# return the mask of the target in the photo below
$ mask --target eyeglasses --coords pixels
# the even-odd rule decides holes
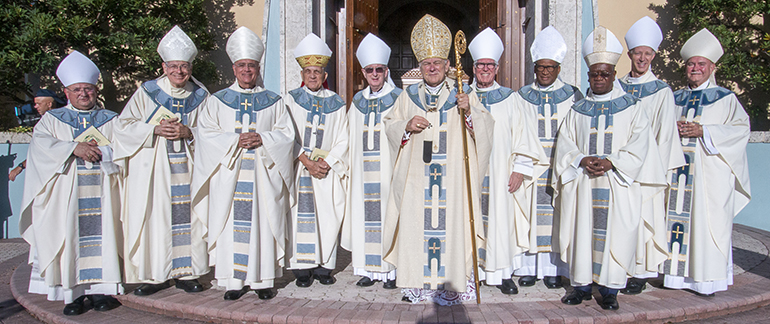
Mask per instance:
[[[589,78],[593,79],[594,78],[600,77],[604,79],[608,79],[612,74],[606,71],[600,71],[598,72],[588,72],[588,74]]]
[[[541,65],[537,64],[535,65],[535,69],[537,72],[541,72],[546,71],[550,73],[555,71],[559,66],[560,65]]]
[[[258,66],[258,64],[256,63],[250,63],[243,62],[235,64],[235,67],[238,69],[248,68],[252,69],[256,69]]]
[[[475,63],[474,64],[475,68],[482,70],[487,69],[494,69],[499,64],[495,63],[487,63],[477,62]]]
[[[77,94],[83,93],[92,94],[96,91],[95,87],[91,86],[92,87],[84,86],[86,87],[68,88],[64,88],[66,89],[70,92]]]
[[[382,74],[385,72],[385,68],[383,67],[378,67],[374,68],[370,67],[365,67],[364,70],[366,74],[371,74],[376,71],[378,74]]]
[[[166,64],[166,67],[171,70],[176,70],[189,71],[191,67],[190,64],[186,63],[178,64],[175,63],[171,64]]]

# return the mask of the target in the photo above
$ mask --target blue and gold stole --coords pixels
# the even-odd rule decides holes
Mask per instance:
[[[189,167],[187,149],[183,139],[176,140],[166,140],[166,149],[169,162],[170,179],[172,241],[172,248],[171,255],[172,261],[171,278],[177,278],[193,275],[191,255],[191,202],[190,191],[191,171]],[[175,98],[162,91],[155,80],[142,83],[142,88],[149,97],[154,101],[157,107],[149,115],[151,119],[161,106],[174,113],[183,125],[189,126],[189,116],[203,101],[208,93],[196,84],[192,82],[193,90],[188,97],[180,99]]]
[[[378,271],[382,268],[382,234],[381,195],[381,154],[380,139],[382,128],[382,115],[393,106],[402,89],[395,88],[389,93],[380,98],[366,99],[360,91],[353,97],[353,105],[364,116],[361,137],[363,157],[364,207],[364,216],[365,244],[364,248],[365,258],[365,266],[367,270]]]
[[[423,288],[443,290],[447,270],[442,261],[442,254],[446,253],[444,248],[446,241],[446,185],[443,180],[447,175],[447,115],[456,105],[456,89],[452,90],[444,104],[439,107],[438,103],[439,95],[433,95],[426,92],[424,98],[420,98],[418,83],[408,86],[406,91],[411,101],[419,108],[428,114],[427,119],[432,120],[438,119],[438,123],[423,131],[425,138],[423,154],[424,170],[424,227],[423,232],[425,245],[423,246],[424,260]],[[465,93],[470,93],[470,87],[464,85]],[[432,116],[430,114],[439,114]]]
[[[596,102],[583,99],[576,103],[572,108],[575,112],[591,117],[588,155],[604,158],[612,153],[613,131],[613,115],[622,111],[639,101],[628,93],[623,96],[609,101]],[[609,177],[606,173],[602,176],[590,178],[592,189],[592,222],[593,226],[592,243],[592,270],[594,282],[600,282],[605,257],[609,258],[608,250],[609,246],[606,242],[610,219],[608,214],[610,199],[610,184]]]
[[[661,90],[670,87],[666,83],[660,80],[656,80],[645,83],[639,84],[631,84],[618,80],[620,84],[622,89],[627,93],[631,95],[636,98],[641,99],[654,94]]]
[[[690,232],[690,221],[693,192],[694,167],[690,164],[694,161],[697,147],[697,138],[682,138],[681,142],[686,164],[673,171],[667,211],[667,233],[669,253],[668,259],[663,263],[663,270],[665,274],[680,276],[687,276],[689,272],[688,265],[688,259]],[[701,118],[703,105],[709,105],[732,93],[732,91],[719,87],[700,90],[680,90],[674,93],[675,104],[683,109],[679,120],[699,123]]]
[[[101,164],[97,162],[93,163],[85,161],[79,157],[75,157],[77,173],[78,221],[78,232],[79,248],[76,263],[79,284],[99,282],[103,280],[102,247],[102,179]],[[64,107],[52,110],[48,113],[73,128],[73,138],[77,138],[82,133],[92,126],[97,129],[118,116],[115,112],[103,109],[96,109],[88,111],[78,111]]]
[[[295,246],[297,263],[316,264],[321,259],[320,248],[317,244],[319,237],[317,230],[317,224],[314,195],[314,191],[310,174],[306,169],[301,168],[299,181],[298,196],[297,200],[298,210],[296,229],[296,239]],[[309,93],[302,88],[298,88],[289,92],[296,103],[307,111],[304,128],[298,116],[296,121],[298,129],[304,133],[302,146],[309,157],[314,148],[321,148],[323,144],[326,115],[335,112],[346,105],[340,96],[336,95],[324,98],[315,96]]]
[[[233,230],[233,278],[246,281],[249,261],[249,253],[252,235],[254,208],[254,195],[255,167],[256,149],[244,150],[241,156],[237,180],[232,204]],[[256,132],[256,113],[275,104],[282,97],[268,90],[255,93],[242,93],[229,89],[223,89],[212,95],[232,109],[236,110],[235,117],[235,133]]]

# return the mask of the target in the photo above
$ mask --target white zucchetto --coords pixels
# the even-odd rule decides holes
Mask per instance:
[[[56,74],[62,84],[66,87],[78,83],[86,83],[96,85],[100,75],[100,71],[96,65],[87,57],[78,51],[74,51],[62,60],[57,69]]]
[[[372,33],[368,33],[360,43],[356,52],[356,56],[362,68],[372,64],[377,64],[388,65],[391,51],[390,47],[383,41]]]
[[[160,55],[164,62],[177,61],[181,61],[192,62],[198,54],[197,48],[190,37],[180,28],[178,26],[174,26],[161,40],[158,45],[157,51]]]
[[[530,48],[530,53],[532,58],[532,62],[536,62],[542,59],[549,59],[557,62],[561,64],[567,52],[567,45],[562,36],[557,29],[551,26],[548,26],[537,35]]]
[[[597,26],[588,36],[584,42],[582,48],[582,54],[588,66],[600,63],[604,63],[612,65],[616,65],[623,51],[623,46],[614,34],[609,30],[602,26]]]
[[[497,63],[504,50],[504,46],[500,38],[491,28],[488,27],[482,31],[472,40],[468,46],[468,48],[474,61],[478,61],[480,59],[492,59]]]
[[[295,58],[303,69],[308,66],[318,66],[322,68],[326,66],[332,54],[332,51],[324,41],[316,35],[312,33],[310,33],[298,44],[294,51]]]
[[[260,37],[250,29],[244,26],[242,26],[232,33],[228,39],[226,46],[226,51],[232,63],[236,62],[243,59],[249,59],[259,62],[261,59],[264,52],[264,45]]]
[[[663,38],[662,31],[656,22],[652,18],[645,16],[632,25],[624,37],[628,49],[631,50],[639,46],[647,46],[652,48],[656,53]]]
[[[708,29],[704,28],[687,40],[680,51],[681,56],[685,62],[691,58],[691,57],[698,56],[704,57],[713,63],[717,63],[719,59],[724,53],[723,49],[720,42]]]

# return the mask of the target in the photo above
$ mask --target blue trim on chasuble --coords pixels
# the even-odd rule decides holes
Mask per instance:
[[[554,106],[567,100],[573,96],[573,95],[582,97],[582,95],[578,88],[568,84],[566,84],[559,89],[552,91],[541,91],[533,88],[531,84],[523,87],[518,91],[519,95],[526,101],[533,105],[540,106],[547,103],[552,103]]]
[[[411,100],[416,106],[422,110],[426,111],[431,110],[423,106],[421,101],[419,97],[419,83],[408,86],[406,90],[408,95]],[[457,89],[453,88],[450,93],[446,101],[442,107],[441,106],[441,111],[446,111],[456,106],[456,100],[455,96],[457,93]],[[469,93],[473,90],[467,85],[463,83],[463,89],[465,93]],[[435,97],[435,100],[438,100],[438,95],[430,95],[426,90],[426,97]],[[427,100],[429,105],[431,104],[430,100]]]
[[[701,90],[682,89],[674,92],[675,104],[678,106],[685,106],[687,102],[697,95],[697,105],[709,105],[733,93],[733,92],[722,87],[716,87],[714,88],[708,88]]]
[[[384,112],[391,108],[395,102],[395,101],[402,92],[402,90],[398,88],[394,88],[389,94],[379,98],[375,99],[367,99],[363,96],[363,92],[361,91],[355,94],[352,101],[354,105],[359,111],[365,115],[369,113],[376,107],[371,104],[372,101],[377,101],[378,112]]]
[[[514,92],[511,88],[501,87],[500,88],[488,91],[482,91],[476,90],[475,93],[482,105],[489,111],[492,111],[490,106],[501,102],[506,99]]]
[[[59,120],[75,129],[73,137],[77,137],[83,132],[91,126],[93,126],[97,129],[105,124],[114,118],[118,117],[118,114],[109,110],[99,108],[94,110],[86,111],[78,111],[65,107],[50,110],[48,113]]]
[[[289,93],[297,104],[308,111],[326,114],[332,113],[345,106],[344,100],[338,95],[336,93],[329,97],[318,97],[311,94],[304,90],[304,88],[299,88],[289,91]],[[321,107],[314,107],[315,102],[321,102]]]
[[[188,115],[198,107],[204,100],[208,94],[206,90],[194,83],[192,83],[193,91],[188,97],[180,99],[179,98],[175,98],[164,92],[158,85],[156,79],[143,83],[141,87],[145,92],[158,106],[149,116],[152,118],[161,105],[173,113],[181,115],[181,119],[180,122],[184,125],[189,125],[188,119]]]
[[[77,206],[78,242],[79,246],[76,266],[78,273],[78,283],[100,282],[103,278],[102,259],[102,199],[101,195],[102,177],[100,162],[88,163],[80,158],[75,158],[77,181]],[[98,193],[98,196],[91,196],[92,193]]]
[[[231,89],[227,88],[214,93],[213,96],[219,99],[224,104],[230,108],[243,111],[250,108],[253,112],[260,111],[271,106],[281,99],[281,96],[269,90],[253,93],[241,93]],[[245,103],[242,99],[248,100]]]
[[[620,84],[622,89],[627,93],[637,98],[641,99],[654,94],[661,90],[670,87],[666,83],[660,80],[655,80],[650,82],[639,84],[631,84],[618,80]]]

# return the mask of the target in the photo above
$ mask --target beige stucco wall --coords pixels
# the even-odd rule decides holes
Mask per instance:
[[[252,30],[258,35],[262,36],[262,30],[264,11],[265,1],[261,1],[257,0],[251,5],[246,4],[242,6],[235,5],[231,9],[235,16],[235,21],[238,27],[244,26]]]
[[[624,46],[624,52],[616,68],[619,77],[629,72],[631,68],[631,64],[630,60],[626,54],[627,50],[624,37],[629,28],[638,20],[644,16],[648,16],[654,20],[659,21],[658,14],[649,8],[652,6],[663,6],[670,2],[679,2],[677,1],[655,0],[646,0],[642,1],[636,0],[598,0],[598,17],[599,24],[607,28],[615,34]]]

